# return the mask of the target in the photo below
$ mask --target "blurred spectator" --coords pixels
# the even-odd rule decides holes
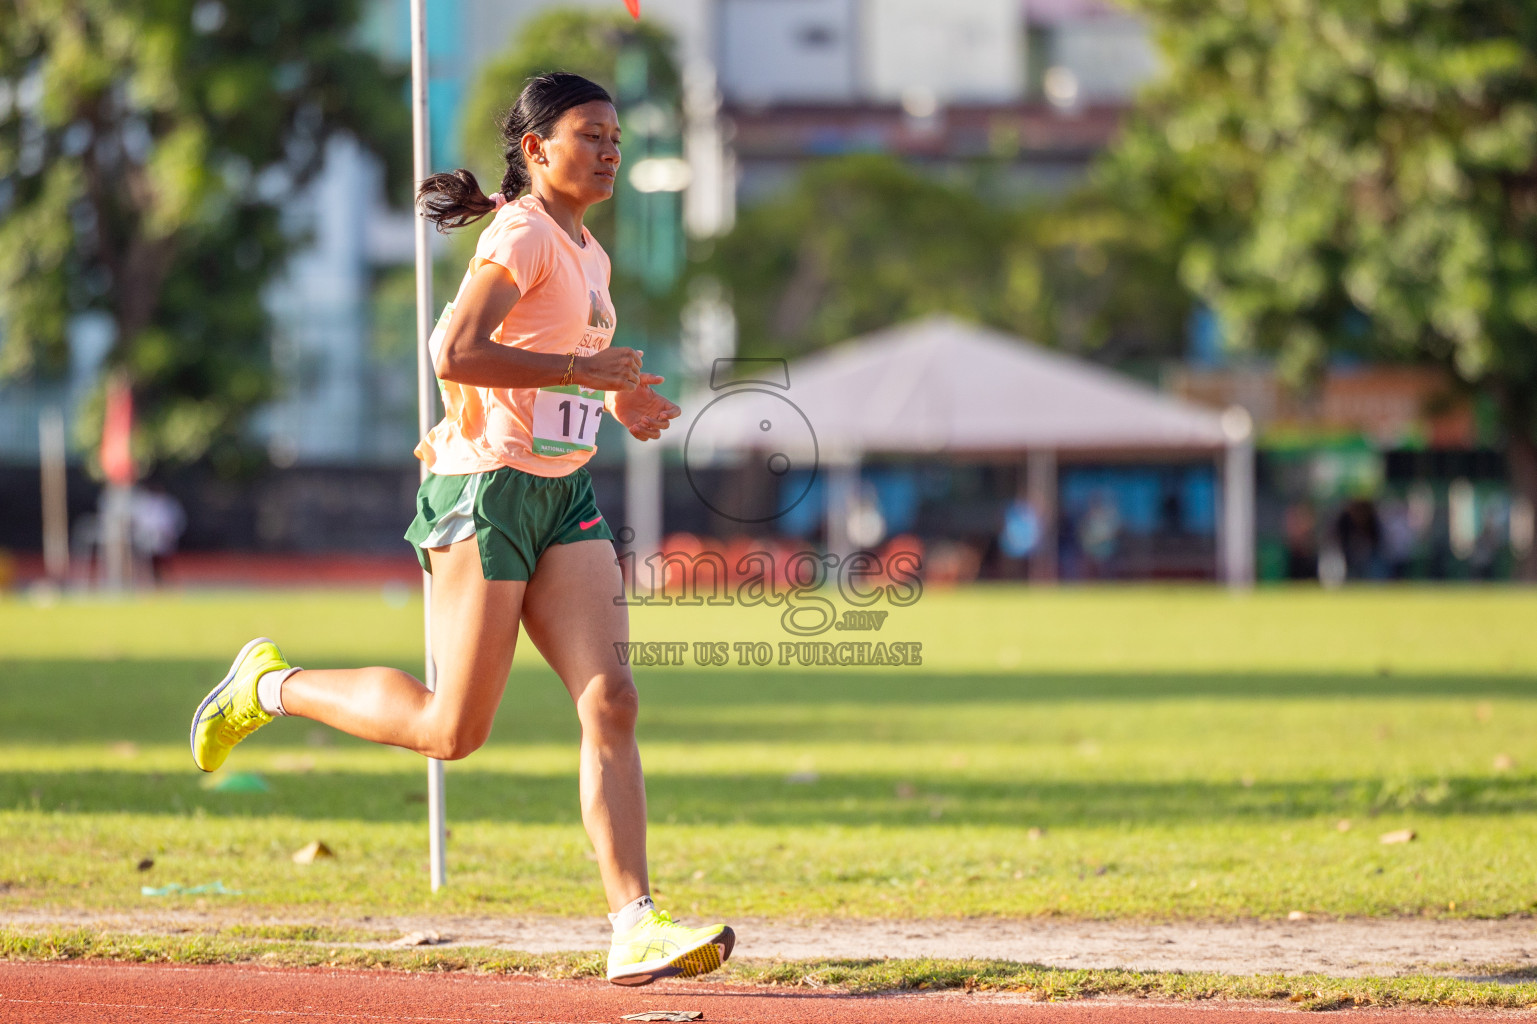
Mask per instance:
[[[1039,517],[1030,502],[1022,497],[1016,497],[1004,507],[1000,531],[984,556],[984,564],[990,564],[996,551],[996,576],[1005,579],[1015,579],[1025,577],[1026,561],[1041,545],[1041,526]]]
[[[1080,534],[1080,527],[1083,517],[1082,512],[1075,512],[1069,507],[1060,518],[1058,526],[1058,579],[1064,581],[1074,581],[1082,578],[1084,574],[1084,562]]]
[[[149,558],[153,581],[158,585],[163,581],[165,566],[186,527],[186,517],[182,505],[159,485],[150,483],[135,489],[132,496],[131,514],[131,536],[134,549]]]
[[[1004,556],[1010,559],[1024,559],[1034,551],[1041,539],[1040,519],[1032,504],[1024,498],[1017,498],[1005,508],[1003,527],[998,540],[999,547]]]
[[[1286,552],[1286,578],[1293,580],[1311,580],[1317,578],[1319,559],[1316,516],[1313,507],[1308,502],[1295,502],[1286,507],[1283,522],[1284,541]]]
[[[1484,511],[1469,563],[1472,578],[1478,580],[1492,580],[1496,578],[1499,558],[1504,549],[1508,532],[1508,518],[1503,502],[1491,501]]]
[[[1186,532],[1184,502],[1179,486],[1174,480],[1166,479],[1163,485],[1163,492],[1159,506],[1158,531],[1167,535],[1179,535]]]
[[[1395,580],[1407,578],[1417,543],[1417,537],[1408,502],[1397,498],[1389,498],[1382,503],[1379,511],[1382,537],[1382,556],[1387,577]]]
[[[1381,523],[1373,503],[1365,498],[1353,498],[1343,507],[1335,521],[1335,537],[1344,565],[1346,579],[1382,579],[1385,575],[1381,554]]]
[[[1093,577],[1102,578],[1110,575],[1110,562],[1117,549],[1121,527],[1120,514],[1111,496],[1101,491],[1089,503],[1078,529],[1079,542]]]

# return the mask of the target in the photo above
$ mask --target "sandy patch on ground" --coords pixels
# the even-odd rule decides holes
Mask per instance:
[[[979,957],[1071,968],[1127,968],[1252,974],[1314,972],[1337,976],[1386,975],[1414,972],[1483,975],[1495,964],[1504,972],[1537,968],[1537,920],[1426,920],[1422,919],[1144,924],[1115,922],[964,919],[790,921],[745,919],[732,922],[738,934],[737,956],[753,959]],[[604,919],[576,918],[417,916],[362,918],[262,918],[248,912],[211,908],[204,911],[147,910],[128,912],[13,910],[0,915],[0,924],[25,929],[78,925],[118,932],[167,933],[213,930],[235,924],[315,924],[385,935],[435,931],[451,945],[479,945],[535,952],[607,948],[609,927]]]

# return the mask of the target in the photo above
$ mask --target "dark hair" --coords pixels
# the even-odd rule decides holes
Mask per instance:
[[[522,137],[530,132],[542,139],[549,138],[561,116],[568,110],[592,101],[612,102],[612,98],[603,87],[579,75],[566,72],[551,72],[529,79],[513,107],[502,118],[499,128],[504,144],[505,171],[499,191],[510,201],[531,184],[522,149]],[[433,222],[441,232],[470,224],[494,210],[496,205],[482,190],[473,172],[460,168],[451,173],[432,174],[420,183],[417,193],[417,204],[423,215]]]

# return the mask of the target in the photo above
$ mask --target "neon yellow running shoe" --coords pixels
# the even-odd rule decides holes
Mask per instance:
[[[629,986],[645,985],[660,978],[680,976],[689,977],[717,970],[729,957],[736,941],[731,927],[719,924],[698,928],[690,928],[673,922],[667,912],[651,910],[629,933],[614,936],[608,960],[607,975],[611,983]]]
[[[272,717],[260,707],[257,697],[257,682],[265,672],[290,668],[274,641],[261,637],[248,642],[237,655],[228,673],[200,704],[192,721],[190,740],[193,757],[197,767],[206,772],[212,772],[222,765],[233,747],[257,729],[271,721]]]

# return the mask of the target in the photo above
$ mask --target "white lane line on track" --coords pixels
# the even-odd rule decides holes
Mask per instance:
[[[4,1004],[146,1010],[150,1011],[206,1014],[213,1013],[294,1017],[316,1017],[324,1019],[378,1020],[439,1022],[443,1024],[548,1024],[575,1024],[570,1021],[547,1021],[500,1017],[496,1018],[432,1017],[350,1013],[329,1011],[245,1009],[173,1006],[153,1004],[131,1004],[61,1000],[18,999],[0,996]],[[607,1024],[607,1021],[586,1021],[581,1024]]]

